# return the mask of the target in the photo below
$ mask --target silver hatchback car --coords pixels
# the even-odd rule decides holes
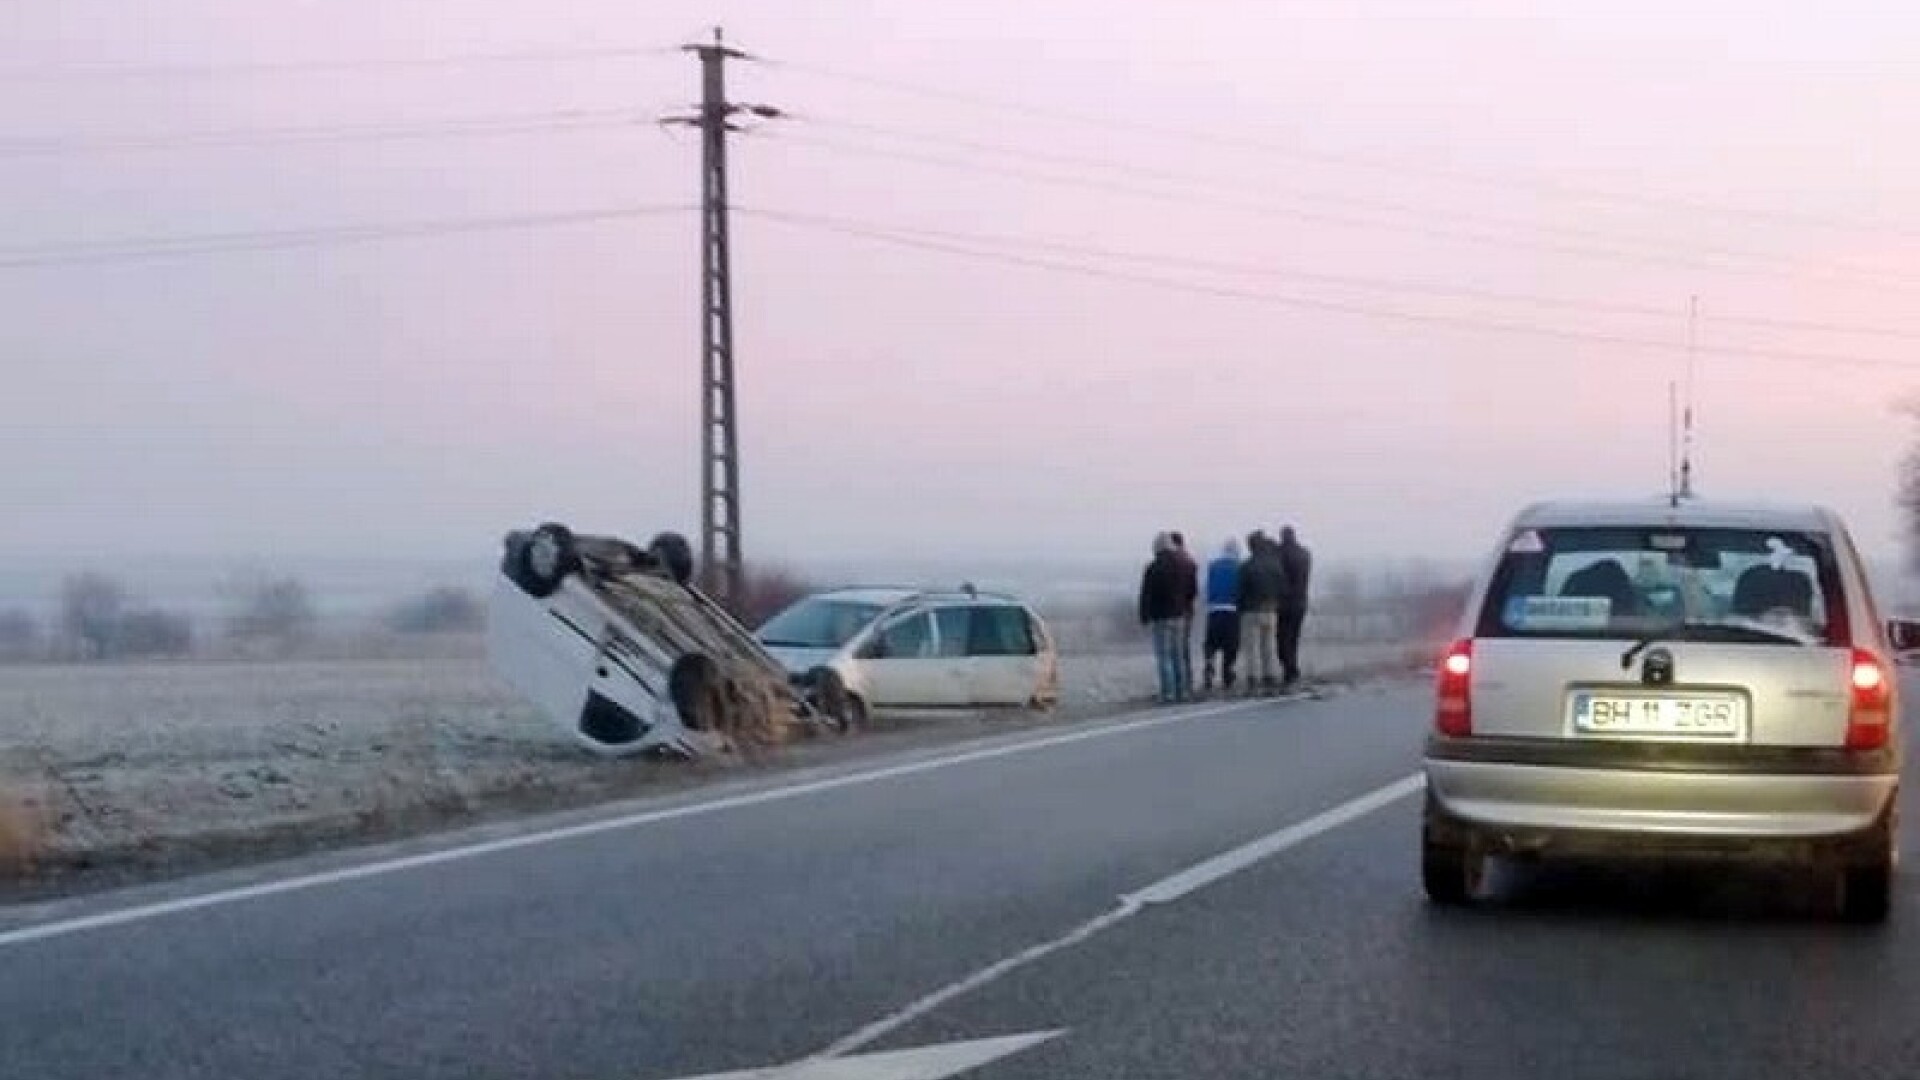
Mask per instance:
[[[1662,500],[1642,502],[1540,504],[1523,511],[1507,531],[1469,600],[1457,639],[1440,662],[1433,729],[1424,756],[1423,886],[1433,902],[1456,905],[1477,895],[1489,855],[1733,856],[1788,860],[1825,874],[1846,917],[1873,922],[1887,915],[1895,857],[1901,748],[1895,654],[1920,644],[1920,625],[1880,620],[1860,557],[1839,518],[1826,509]]]

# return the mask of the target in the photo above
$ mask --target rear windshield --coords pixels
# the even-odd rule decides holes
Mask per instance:
[[[1849,639],[1842,589],[1830,540],[1820,534],[1736,529],[1581,527],[1519,531],[1512,537],[1495,574],[1476,631],[1479,637],[1713,640],[1788,645],[1845,645]]]

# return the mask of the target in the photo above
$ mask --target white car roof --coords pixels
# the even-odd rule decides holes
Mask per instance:
[[[844,588],[814,594],[807,599],[827,600],[876,605],[889,607],[909,601],[917,600],[932,603],[963,602],[1020,605],[1018,600],[1004,595],[982,591],[970,594],[960,590],[939,590],[893,587],[866,586]]]
[[[890,587],[857,587],[840,589],[815,594],[808,599],[830,600],[884,606],[890,606],[917,595],[920,590]]]
[[[1811,532],[1838,532],[1841,522],[1832,511],[1819,505],[1681,499],[1676,507],[1668,498],[1638,500],[1594,501],[1553,501],[1537,503],[1523,510],[1514,523],[1515,528],[1660,525],[1676,527],[1742,528]]]

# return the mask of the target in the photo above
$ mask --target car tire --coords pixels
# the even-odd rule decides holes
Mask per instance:
[[[1461,906],[1471,903],[1478,894],[1484,875],[1486,859],[1484,853],[1469,847],[1437,843],[1429,838],[1422,838],[1422,879],[1425,892],[1430,902],[1442,906]]]
[[[1886,921],[1891,909],[1897,846],[1897,801],[1874,831],[1871,846],[1865,854],[1867,859],[1845,865],[1839,875],[1839,913],[1845,921],[1862,924],[1876,924]]]
[[[574,536],[566,526],[555,523],[545,523],[534,530],[520,551],[520,584],[531,595],[541,600],[557,591],[565,577],[579,569],[580,561]]]
[[[692,730],[708,730],[712,718],[706,715],[720,673],[718,665],[711,657],[700,653],[688,653],[676,660],[669,672],[668,687],[669,696],[683,725]]]
[[[809,674],[807,682],[812,689],[816,705],[826,715],[832,718],[840,731],[848,732],[865,727],[868,719],[866,705],[847,685],[843,676],[835,668],[819,667]]]
[[[1890,913],[1892,896],[1893,874],[1890,860],[1848,868],[1842,872],[1840,909],[1842,918],[1848,922],[1863,924],[1877,924],[1885,921]]]
[[[693,578],[695,569],[693,552],[690,542],[680,534],[672,532],[663,532],[653,537],[646,550],[663,567],[667,574],[676,584],[685,585]]]
[[[1471,828],[1447,813],[1429,789],[1425,797],[1422,819],[1422,881],[1427,897],[1435,905],[1456,906],[1470,903],[1480,891],[1485,877],[1487,858],[1485,847],[1473,834]]]

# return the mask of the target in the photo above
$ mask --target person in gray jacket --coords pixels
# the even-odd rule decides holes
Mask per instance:
[[[1286,575],[1277,545],[1262,531],[1256,531],[1248,537],[1248,557],[1242,565],[1239,580],[1238,608],[1241,618],[1241,643],[1246,665],[1247,690],[1251,694],[1275,692],[1279,683],[1278,624],[1279,610],[1286,591]]]

